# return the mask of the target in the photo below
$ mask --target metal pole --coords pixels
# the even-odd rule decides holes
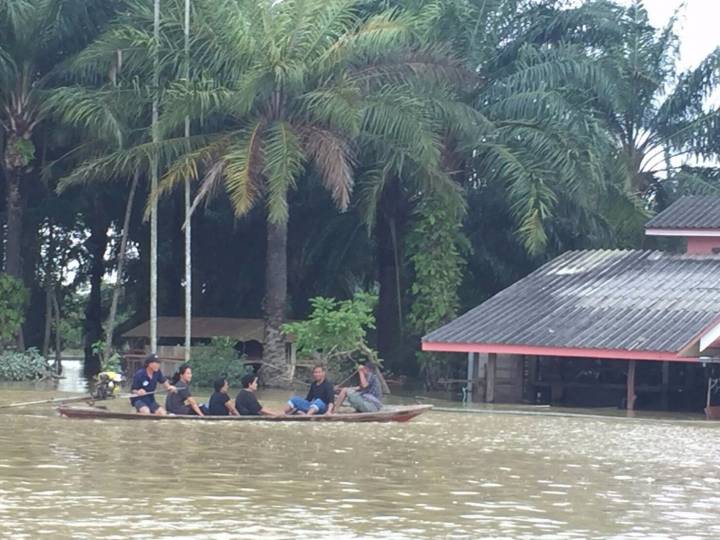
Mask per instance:
[[[184,356],[186,362],[190,360],[190,353],[192,329],[192,269],[191,246],[191,217],[190,213],[191,203],[191,189],[189,177],[185,181],[185,352]],[[185,50],[186,72],[185,74],[188,84],[190,80],[190,6],[191,0],[185,0]],[[185,118],[185,136],[189,142],[190,132],[190,118],[188,114]]]
[[[158,179],[159,171],[158,155],[156,151],[152,161],[151,182],[151,232],[150,277],[150,344],[151,352],[157,352],[157,272],[158,222],[157,215],[158,211],[157,196]],[[153,84],[152,117],[152,142],[156,145],[159,141],[159,131],[158,127],[159,113],[159,96],[160,60],[159,56],[160,36],[160,0],[154,0],[154,44],[155,48],[154,55]]]

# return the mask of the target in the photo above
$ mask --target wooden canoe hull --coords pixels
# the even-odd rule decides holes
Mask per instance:
[[[707,419],[716,420],[720,420],[720,406],[716,405],[717,406],[709,406],[705,408],[706,417]]]
[[[316,415],[310,416],[304,415],[274,416],[208,416],[200,417],[192,415],[169,415],[165,416],[149,415],[143,415],[132,412],[115,412],[97,408],[72,406],[58,406],[57,411],[64,417],[80,419],[103,419],[159,421],[174,420],[188,420],[204,422],[212,421],[279,422],[344,422],[351,423],[374,422],[406,422],[431,409],[433,405],[414,405],[416,406],[396,407],[388,406],[380,411],[372,413],[340,413],[332,415]]]

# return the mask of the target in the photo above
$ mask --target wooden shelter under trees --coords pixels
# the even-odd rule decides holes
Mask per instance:
[[[720,361],[720,197],[684,197],[656,216],[646,226],[646,235],[683,239],[686,247],[679,253],[645,250],[590,250],[565,253],[458,318],[426,335],[421,342],[423,351],[468,353],[468,386],[474,399],[492,402],[547,402],[574,405],[621,405],[646,408],[693,410],[704,407],[708,378],[716,378],[716,363]]]
[[[212,338],[225,337],[235,340],[238,353],[246,355],[249,361],[260,363],[263,358],[264,330],[264,321],[260,319],[217,317],[192,317],[192,328],[191,345],[196,346],[208,343]],[[158,354],[162,360],[179,361],[184,359],[185,317],[174,317],[164,316],[158,318],[157,324],[159,345]],[[140,350],[144,352],[149,346],[150,334],[150,326],[148,320],[124,333],[123,337],[130,346],[131,350]],[[296,350],[292,336],[286,336],[286,360],[289,366],[294,364]]]

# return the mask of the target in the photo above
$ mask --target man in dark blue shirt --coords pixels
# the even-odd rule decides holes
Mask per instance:
[[[134,375],[131,389],[131,393],[137,396],[130,399],[131,405],[141,414],[147,414],[166,415],[167,411],[156,402],[154,394],[159,383],[169,392],[176,392],[175,387],[171,385],[160,369],[160,364],[157,354],[151,353],[144,359],[144,368],[139,369]]]

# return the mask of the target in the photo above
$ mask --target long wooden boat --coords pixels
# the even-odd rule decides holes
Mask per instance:
[[[378,412],[366,413],[339,413],[331,415],[316,415],[310,416],[302,415],[260,416],[205,416],[201,417],[193,415],[169,415],[163,416],[138,414],[134,412],[117,412],[94,407],[64,406],[57,407],[58,413],[64,417],[82,419],[149,420],[153,421],[178,420],[189,420],[203,422],[211,421],[280,422],[348,422],[352,423],[369,422],[406,422],[431,409],[433,405],[414,405],[412,406],[386,406]]]

